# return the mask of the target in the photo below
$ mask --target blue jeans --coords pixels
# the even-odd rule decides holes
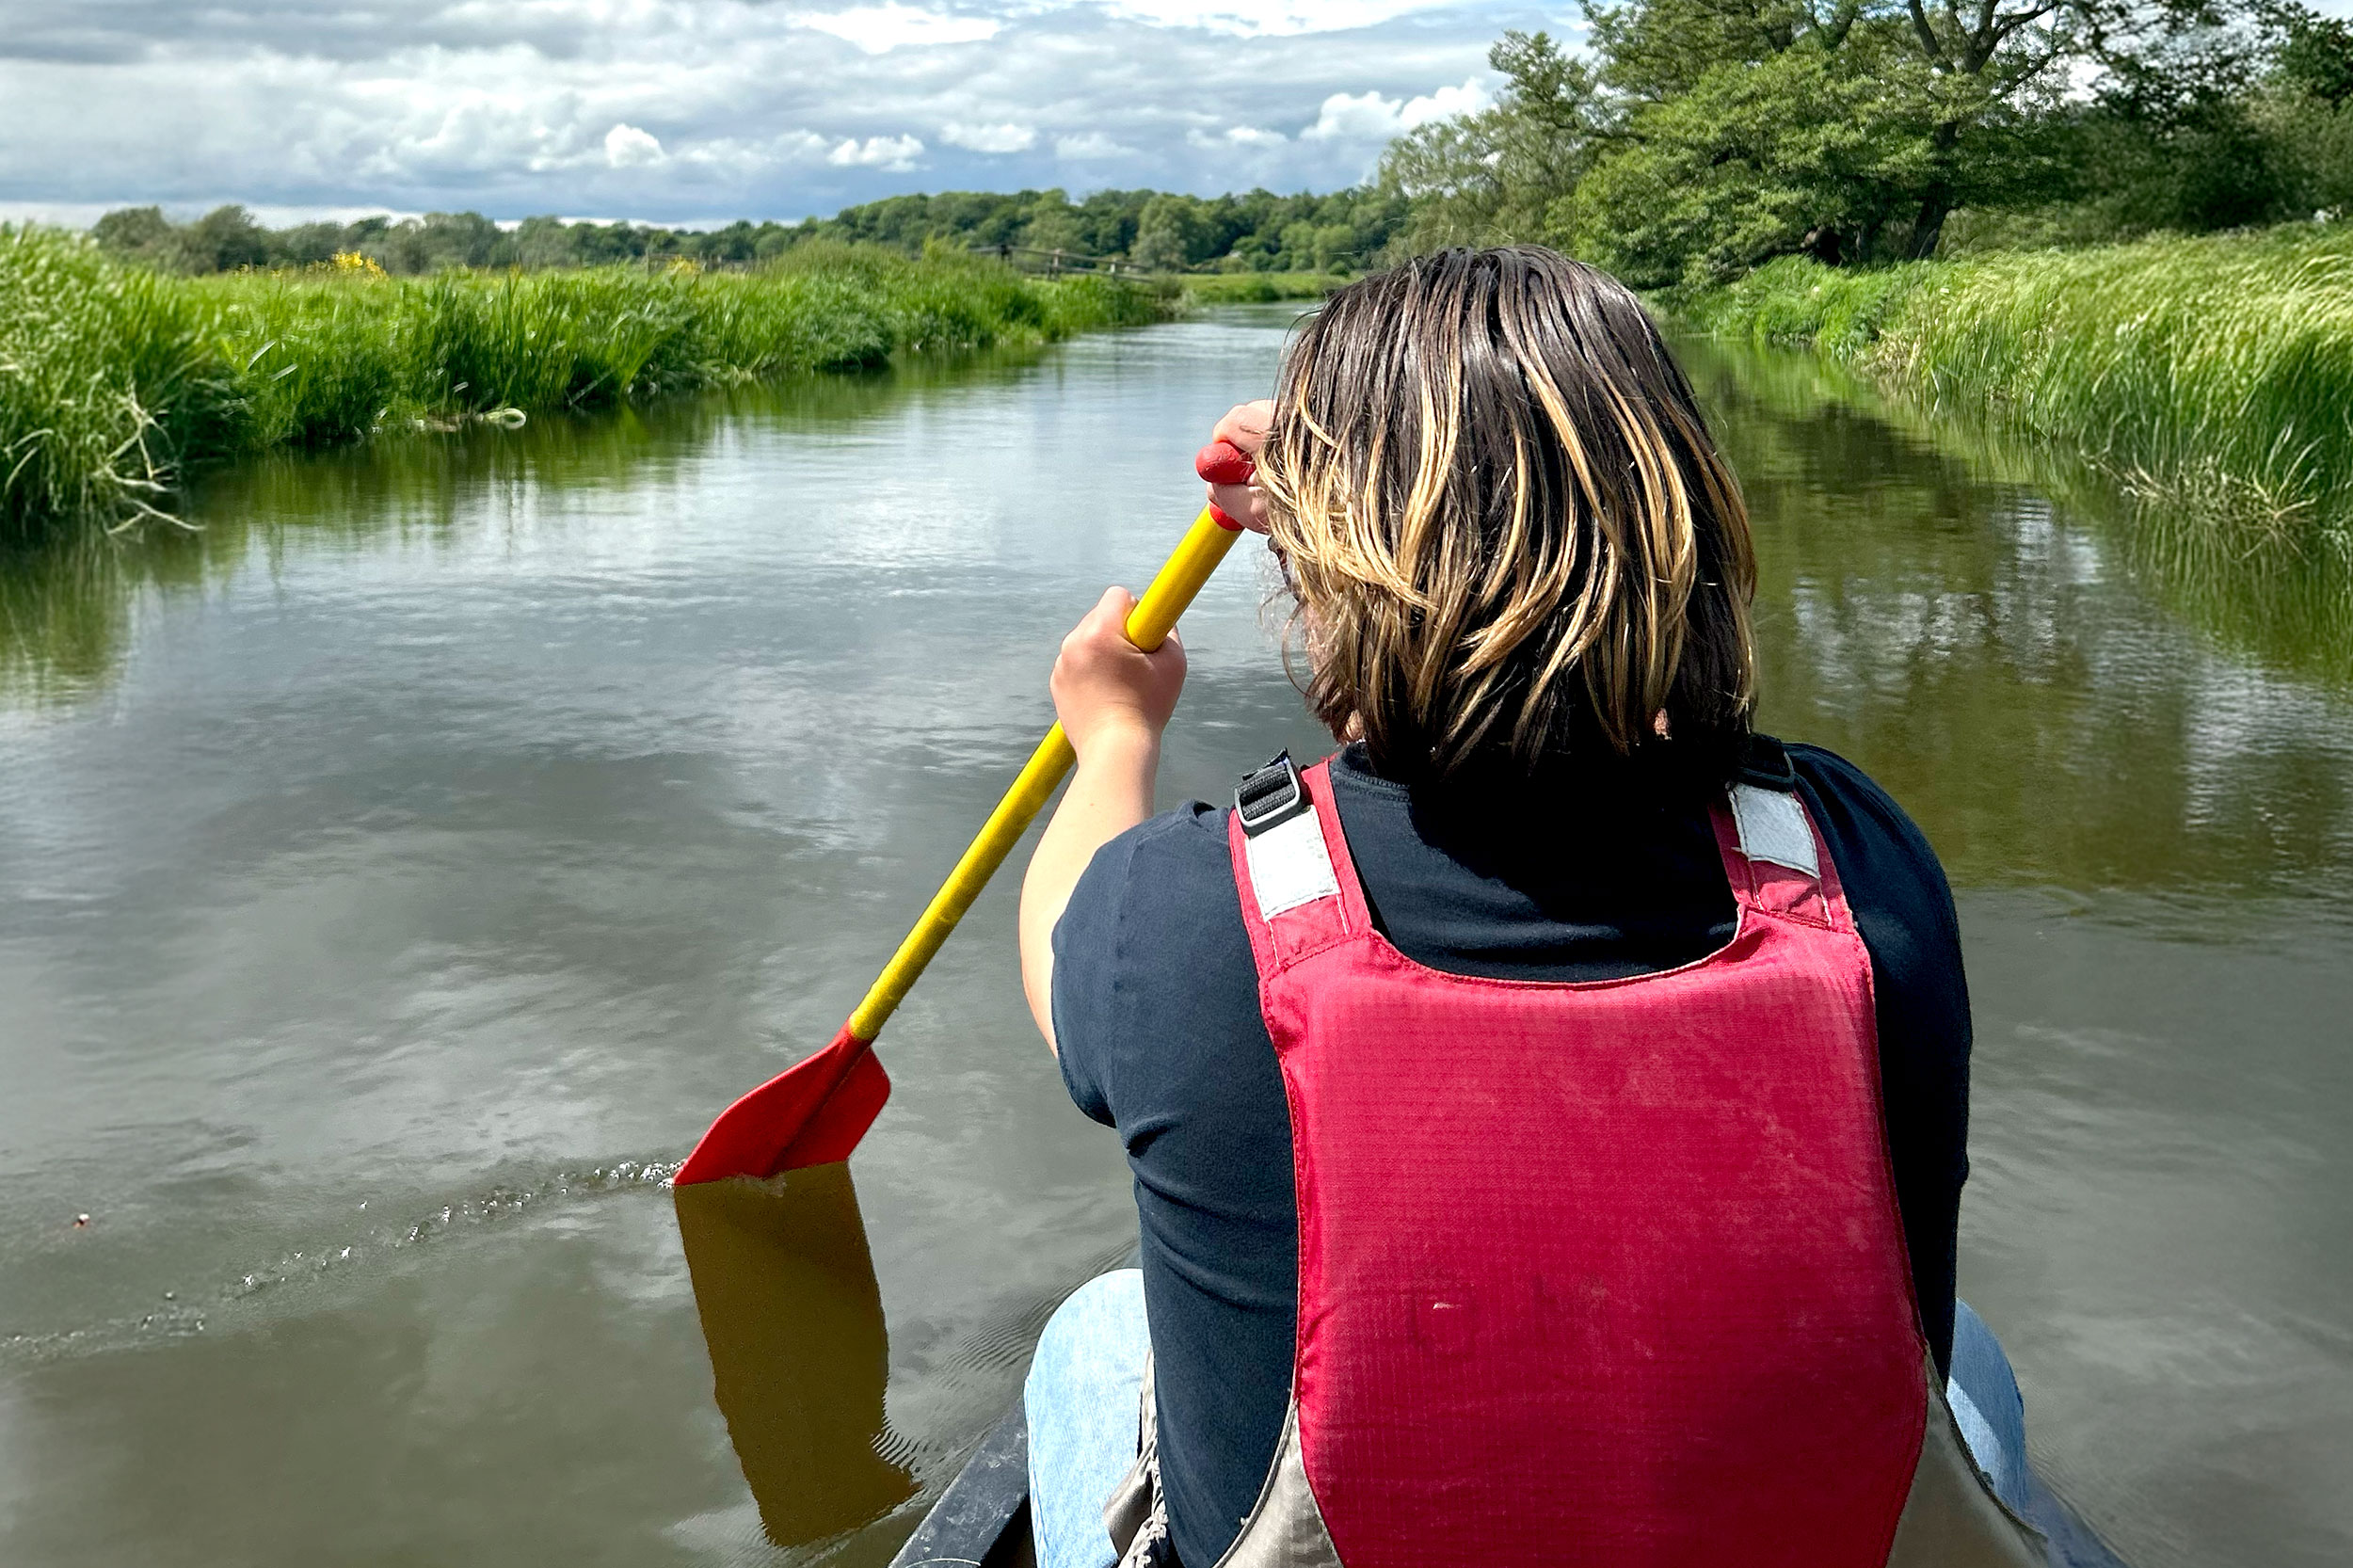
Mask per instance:
[[[1025,1386],[1033,1536],[1039,1568],[1110,1568],[1115,1560],[1102,1516],[1103,1506],[1137,1456],[1139,1402],[1148,1342],[1141,1273],[1127,1269],[1100,1276],[1077,1289],[1053,1315],[1042,1335]],[[2009,1362],[1992,1333],[1967,1304],[1958,1303],[1947,1399],[1974,1457],[2005,1502],[2023,1512],[2027,1492],[2023,1401]]]

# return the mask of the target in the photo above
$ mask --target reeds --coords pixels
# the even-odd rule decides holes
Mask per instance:
[[[1714,330],[1774,342],[1810,341],[1942,414],[1978,419],[2069,448],[2123,485],[2140,504],[2250,524],[2289,540],[2346,542],[2353,534],[2353,228],[2297,224],[2262,232],[2151,240],[2073,251],[2020,252],[1853,274],[1785,260],[1692,309]]]
[[[1679,303],[1678,313],[1714,334],[1767,344],[1806,344],[1842,360],[1870,347],[1890,317],[1945,264],[1910,264],[1868,270],[1828,267],[1801,257],[1782,257],[1728,286]]]
[[[23,535],[59,516],[101,517],[111,522],[155,513],[179,451],[217,438],[235,424],[233,380],[183,283],[104,264],[89,248],[0,225],[0,535]]]
[[[993,263],[940,254],[915,261],[868,247],[805,245],[775,266],[747,274],[614,268],[525,274],[448,272],[428,280],[394,280],[360,267],[177,279],[107,262],[75,235],[0,225],[0,539],[36,537],[63,526],[116,527],[168,515],[168,491],[190,465],[262,447],[360,440],[389,421],[434,424],[510,409],[531,412],[582,408],[722,382],[879,365],[897,354],[934,355],[1057,339],[1080,330],[1141,323],[1165,314],[1169,304],[1146,288],[1112,280],[1026,280]]]

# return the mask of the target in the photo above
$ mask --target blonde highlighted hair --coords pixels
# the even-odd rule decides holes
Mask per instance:
[[[1689,386],[1640,302],[1609,276],[1536,247],[1435,253],[1349,285],[1300,331],[1286,356],[1272,429],[1258,462],[1272,532],[1305,630],[1309,703],[1337,735],[1361,734],[1378,772],[1406,783],[1447,778],[1488,763],[1533,774],[1597,748],[1621,756],[1656,745],[1663,729],[1677,755],[1729,759],[1747,731],[1754,680],[1748,612],[1756,568],[1738,484],[1711,442]]]

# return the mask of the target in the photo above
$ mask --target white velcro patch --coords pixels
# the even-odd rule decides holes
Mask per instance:
[[[1819,878],[1817,844],[1801,803],[1794,794],[1746,784],[1734,784],[1729,793],[1743,853],[1753,861],[1770,862]]]
[[[1252,887],[1262,917],[1270,920],[1283,912],[1338,893],[1338,885],[1316,812],[1310,809],[1244,840]]]

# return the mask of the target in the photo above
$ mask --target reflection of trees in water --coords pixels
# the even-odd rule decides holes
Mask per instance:
[[[815,376],[584,416],[541,418],[518,431],[472,426],[448,434],[387,435],[358,448],[313,453],[273,452],[212,474],[194,488],[183,511],[200,526],[194,533],[160,528],[116,539],[79,537],[0,554],[0,697],[39,702],[70,701],[104,686],[129,649],[142,600],[222,582],[263,551],[274,564],[281,552],[322,541],[450,534],[486,512],[512,527],[560,511],[568,492],[660,491],[712,451],[723,428],[739,420],[770,429],[807,430],[855,424],[918,397],[1007,380],[1038,360],[1041,350],[1022,347],[894,366],[871,374]]]
[[[1755,350],[1688,340],[1679,348],[1714,408],[1729,412],[1736,403],[1769,416],[1774,430],[1748,432],[1766,466],[1786,457],[1795,475],[1841,477],[1847,485],[1957,504],[1974,516],[1989,485],[2030,489],[2059,504],[2070,521],[2095,533],[2103,570],[2116,571],[2198,630],[2273,668],[2335,684],[2353,683],[2353,543],[2186,508],[2163,497],[2141,498],[2072,452],[2036,445],[1992,427],[1935,415],[1811,354]],[[1921,461],[1931,453],[1948,460],[1940,466]],[[1834,445],[1839,433],[1851,430],[1855,439]]]
[[[1880,776],[1929,832],[1958,880],[2286,892],[2353,859],[2353,600],[2338,565],[2272,558],[2208,534],[2154,526],[2094,479],[1885,404],[1817,360],[1697,344],[1684,351],[1753,501],[1763,570],[1758,618],[1766,727],[1836,747]]]

